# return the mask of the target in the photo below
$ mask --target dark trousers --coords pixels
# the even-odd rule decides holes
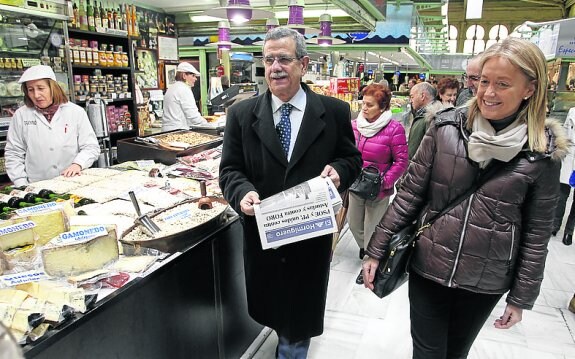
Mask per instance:
[[[494,295],[480,294],[465,290],[447,287],[436,283],[411,272],[409,278],[409,290],[411,329],[411,333],[413,344],[413,359],[465,359],[476,337],[495,306],[503,294]]]
[[[556,233],[560,230],[566,207],[566,204],[571,191],[571,186],[567,184],[561,183],[559,190],[559,200],[557,204],[554,221],[552,232]],[[572,201],[570,210],[564,232],[566,234],[573,234],[575,226],[575,207],[573,201]]]

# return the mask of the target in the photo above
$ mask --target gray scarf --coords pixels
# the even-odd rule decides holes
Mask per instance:
[[[518,154],[528,140],[527,131],[527,125],[518,119],[502,130],[497,133],[488,121],[478,114],[474,120],[472,131],[469,139],[468,148],[469,158],[474,161],[479,163],[481,168],[485,168],[492,159],[496,159],[504,162],[508,162]]]

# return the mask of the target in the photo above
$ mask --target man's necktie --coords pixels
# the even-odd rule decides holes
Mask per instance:
[[[280,121],[276,127],[276,131],[283,149],[286,156],[287,157],[289,151],[291,136],[291,128],[290,115],[293,105],[288,103],[284,103],[280,108]]]

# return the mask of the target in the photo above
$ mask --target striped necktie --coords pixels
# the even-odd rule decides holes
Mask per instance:
[[[283,149],[284,153],[287,157],[289,150],[291,138],[291,129],[290,114],[292,110],[293,106],[289,103],[284,103],[280,108],[280,122],[276,125],[276,130]]]

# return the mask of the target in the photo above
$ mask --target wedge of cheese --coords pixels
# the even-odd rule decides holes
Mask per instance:
[[[58,282],[46,281],[41,281],[37,282],[32,282],[18,285],[16,288],[26,292],[31,296],[44,301],[55,304],[61,309],[65,304],[80,312],[86,312],[85,295],[85,291],[81,288],[77,288],[62,284]]]
[[[36,224],[34,230],[37,236],[37,243],[40,245],[44,245],[52,239],[60,234],[69,230],[69,225],[68,218],[62,209],[54,210],[53,211],[43,212],[28,215],[27,217]]]
[[[23,221],[18,223],[11,223],[4,226],[0,226],[0,250],[6,251],[14,248],[21,247],[29,245],[33,245],[35,242],[36,235],[33,229],[35,225],[33,221]]]
[[[29,294],[26,291],[9,288],[0,289],[0,303],[4,303],[12,306],[18,308],[20,307]]]
[[[52,276],[65,277],[103,268],[106,265],[118,259],[119,253],[117,238],[115,229],[106,234],[83,242],[70,244],[58,245],[50,243],[42,249],[42,260],[45,272]]]

